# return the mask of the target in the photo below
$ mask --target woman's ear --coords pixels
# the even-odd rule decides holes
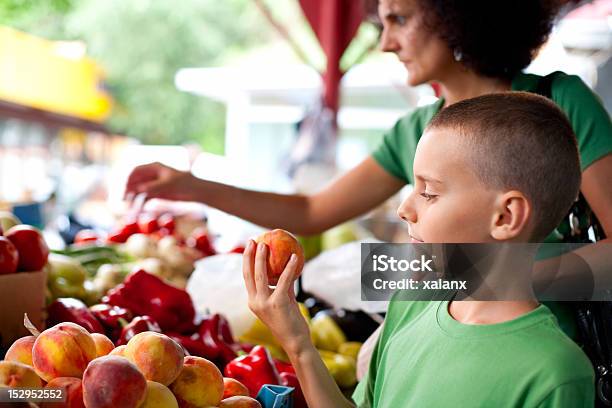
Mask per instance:
[[[524,235],[526,241],[527,241],[533,209],[529,201],[522,192],[513,190],[500,195],[497,201],[493,221],[491,227],[491,235],[495,240],[504,241],[510,240]]]

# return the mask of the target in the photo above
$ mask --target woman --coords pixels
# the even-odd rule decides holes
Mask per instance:
[[[383,25],[381,47],[383,51],[394,52],[407,68],[409,86],[435,82],[439,84],[442,98],[434,104],[417,109],[397,122],[370,157],[319,192],[310,196],[277,194],[247,190],[196,178],[188,172],[180,172],[157,163],[137,167],[128,178],[126,193],[146,192],[147,197],[201,202],[265,227],[286,229],[299,234],[315,234],[365,213],[383,202],[411,181],[411,172],[414,150],[424,128],[434,114],[442,108],[461,100],[489,93],[512,90],[536,91],[540,77],[521,73],[547,38],[559,7],[559,1],[539,0],[492,2],[484,0],[461,2],[426,0],[379,0],[379,12]],[[568,114],[578,138],[583,170],[582,192],[607,234],[612,234],[612,129],[609,116],[598,100],[581,80],[574,76],[561,75],[552,83],[552,99]],[[354,197],[350,202],[340,197]]]

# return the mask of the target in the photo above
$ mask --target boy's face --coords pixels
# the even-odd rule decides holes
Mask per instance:
[[[452,129],[436,128],[426,131],[418,144],[413,167],[415,180],[414,189],[399,207],[397,214],[408,223],[411,242],[446,243],[492,242],[491,230],[495,224],[496,208],[501,192],[486,187],[475,174],[465,146],[458,142],[459,138]]]

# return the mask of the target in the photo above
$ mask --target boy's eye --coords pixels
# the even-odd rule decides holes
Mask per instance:
[[[425,201],[429,201],[438,196],[434,195],[433,195],[423,192],[424,193],[419,194],[427,200]]]

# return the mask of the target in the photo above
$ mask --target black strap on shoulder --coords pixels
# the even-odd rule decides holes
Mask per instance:
[[[540,78],[538,82],[538,86],[533,93],[535,93],[549,99],[552,99],[552,85],[555,79],[555,77],[558,71],[549,74]]]
[[[552,86],[555,79],[561,71],[556,71],[540,78],[536,90],[533,92],[549,99],[552,99]]]

